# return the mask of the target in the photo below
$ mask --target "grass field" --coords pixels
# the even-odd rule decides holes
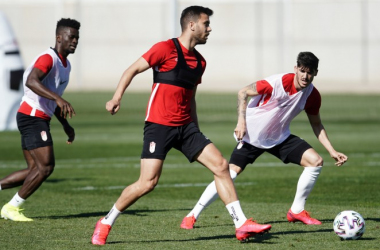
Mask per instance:
[[[325,166],[317,183],[307,202],[306,209],[323,222],[321,226],[307,226],[299,223],[291,224],[286,221],[286,214],[292,203],[297,182],[302,169],[295,165],[285,165],[266,153],[253,165],[248,166],[244,173],[236,179],[235,183],[243,209],[248,217],[252,217],[260,223],[273,224],[270,233],[244,244],[237,241],[234,235],[234,226],[222,202],[218,200],[203,212],[194,230],[184,230],[179,228],[180,221],[191,209],[208,183],[212,180],[212,174],[198,163],[189,164],[185,157],[175,151],[169,152],[159,184],[155,191],[144,197],[122,214],[111,231],[107,244],[101,249],[356,249],[380,249],[380,96],[373,95],[361,96],[348,95],[344,96],[324,95],[321,115],[330,138],[336,149],[348,155],[349,161],[342,168],[335,167],[332,160],[313,134],[304,114],[300,115],[291,126],[292,132],[311,143],[325,160]],[[113,117],[105,111],[105,102],[112,97],[112,93],[68,93],[64,96],[73,104],[77,114],[70,122],[76,131],[76,141],[71,145],[65,145],[66,138],[57,120],[53,119],[51,129],[55,143],[56,167],[55,172],[25,204],[25,215],[36,220],[31,223],[22,223],[0,220],[0,249],[99,249],[91,245],[90,240],[96,221],[107,213],[125,186],[135,181],[139,175],[139,157],[141,150],[144,114],[149,93],[134,94],[126,93],[120,112]],[[235,143],[231,135],[236,124],[236,96],[224,94],[216,95],[199,93],[197,101],[201,129],[216,145],[228,160]],[[20,147],[20,137],[18,131],[0,132],[0,178],[25,166]],[[366,222],[366,232],[359,241],[340,241],[333,231],[332,224],[334,218],[341,210],[354,210],[362,214]],[[0,191],[0,206],[9,201],[19,188]]]

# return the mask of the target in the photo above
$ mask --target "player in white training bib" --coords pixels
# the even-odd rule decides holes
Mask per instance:
[[[286,164],[290,162],[305,167],[299,179],[295,196],[293,203],[287,214],[287,218],[289,222],[299,221],[305,224],[322,224],[319,220],[311,218],[305,207],[306,200],[315,184],[323,165],[323,159],[309,144],[300,138],[290,133],[289,124],[301,111],[305,110],[312,128],[319,141],[326,149],[332,158],[336,161],[335,165],[341,166],[348,160],[347,156],[335,150],[331,144],[321,120],[319,112],[321,104],[321,98],[317,89],[311,84],[318,71],[319,59],[311,52],[300,52],[297,58],[297,64],[294,68],[294,73],[273,75],[263,80],[255,82],[241,89],[238,96],[238,122],[234,132],[234,135],[238,142],[231,156],[229,164],[231,177],[235,179],[245,168],[249,163],[253,163],[262,153],[267,152],[277,157]],[[191,212],[182,221],[181,228],[192,229],[202,210],[210,204],[218,197],[214,181],[208,186]],[[251,97],[250,101],[247,103],[249,97]]]
[[[57,22],[55,38],[55,47],[48,49],[35,58],[23,74],[24,95],[16,117],[17,125],[21,135],[21,145],[27,166],[26,168],[12,173],[0,180],[0,190],[21,186],[20,189],[8,203],[3,206],[1,210],[1,218],[17,221],[33,221],[33,219],[26,217],[22,212],[21,207],[27,198],[31,196],[53,172],[55,166],[55,162],[52,137],[50,133],[50,120],[54,114],[62,125],[64,130],[68,137],[67,144],[71,144],[75,137],[74,129],[70,126],[66,118],[71,118],[75,113],[72,105],[61,97],[65,89],[68,84],[71,67],[69,60],[67,59],[68,55],[74,53],[78,44],[80,23],[73,19],[67,18],[63,18]]]

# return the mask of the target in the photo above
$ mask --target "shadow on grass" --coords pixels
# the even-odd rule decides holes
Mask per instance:
[[[287,220],[279,220],[275,221],[269,221],[264,223],[266,224],[270,224],[285,223],[289,223],[293,224],[293,223],[294,222],[290,222]],[[324,223],[331,223],[331,224],[333,223],[333,219],[327,219],[323,220],[318,220]],[[302,222],[298,222],[298,221],[294,223],[295,224],[302,224]],[[311,226],[313,226],[312,224]]]
[[[42,216],[34,217],[32,218],[36,218],[43,219],[41,218],[48,219],[71,219],[80,218],[99,217],[103,217],[108,214],[109,211],[100,211],[102,212],[82,213],[69,215],[53,216]],[[123,214],[133,215],[138,216],[147,216],[146,213],[164,212],[177,211],[181,211],[186,209],[155,209],[157,210],[144,209],[134,210],[130,209],[123,212]]]
[[[116,244],[135,243],[139,243],[139,244],[143,243],[150,244],[153,242],[157,243],[174,242],[184,242],[205,241],[215,240],[230,239],[235,239],[237,242],[236,236],[232,234],[230,235],[220,235],[218,236],[200,237],[188,239],[165,239],[155,240],[149,239],[151,240],[137,241],[111,241],[106,243],[109,244]],[[250,238],[248,242],[240,243],[241,244],[255,244],[259,243],[266,244],[277,244],[275,243],[265,241],[272,238],[271,234],[266,234],[262,236],[254,237]]]
[[[112,241],[106,243],[112,245],[121,244],[131,243],[146,244],[150,244],[153,242],[157,243],[176,242],[182,242],[205,241],[217,240],[230,239],[236,239],[234,234],[224,235],[204,237],[200,237],[188,239],[164,239],[154,240],[154,239],[134,241],[129,240],[123,241]],[[299,234],[312,233],[329,233],[333,230],[327,229],[319,229],[321,230],[307,231],[299,231],[301,230],[293,231],[279,232],[273,233],[263,234],[265,235],[250,238],[248,242],[240,243],[241,244],[278,244],[273,242],[268,241],[274,238],[279,238],[279,235]],[[375,238],[367,238],[363,237],[357,240],[362,241],[372,241],[377,239]]]
[[[285,220],[280,220],[276,221],[270,221],[264,223],[266,224],[283,223],[289,223],[289,221]],[[321,219],[323,220],[319,220],[322,222],[326,224],[326,223],[328,224],[329,223],[333,224],[334,220],[335,219]],[[369,221],[380,222],[380,218],[364,218],[365,221]],[[300,222],[294,222],[297,224],[303,224]]]
[[[365,221],[369,221],[370,220],[376,222],[380,222],[380,218],[364,218]]]
[[[50,178],[52,179],[48,179],[43,182],[48,183],[58,183],[68,181],[80,181],[87,180],[87,178],[60,178],[62,179],[54,178]]]

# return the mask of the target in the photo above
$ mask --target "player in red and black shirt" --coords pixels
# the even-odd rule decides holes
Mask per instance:
[[[160,177],[165,158],[169,150],[174,148],[182,152],[190,162],[197,161],[212,171],[219,194],[234,221],[236,229],[236,235],[239,240],[244,240],[257,233],[262,233],[270,229],[271,225],[261,225],[247,219],[241,209],[232,180],[229,174],[228,164],[214,144],[201,133],[199,129],[196,110],[195,96],[197,87],[201,82],[201,78],[207,63],[195,48],[196,45],[206,43],[211,30],[209,17],[214,13],[211,9],[198,6],[187,7],[182,13],[181,20],[182,33],[180,37],[155,44],[152,48],[128,68],[123,74],[113,97],[106,105],[106,109],[113,115],[117,113],[120,108],[122,96],[134,77],[152,67],[154,81],[150,98],[147,106],[145,123],[143,148],[141,158],[141,172],[139,180],[125,188],[121,195],[106,217],[100,219],[97,223],[92,238],[92,243],[96,245],[104,245],[113,224],[118,216],[141,197],[152,191],[157,184]]]
[[[50,132],[50,121],[52,116],[55,115],[62,125],[64,130],[68,137],[67,144],[71,144],[75,137],[74,129],[69,124],[66,118],[71,118],[75,113],[72,105],[61,97],[68,83],[71,66],[69,60],[67,59],[68,55],[74,53],[78,44],[80,23],[73,19],[62,19],[57,22],[56,33],[55,47],[48,49],[35,58],[28,68],[25,70],[23,78],[24,90],[24,95],[19,109],[17,115],[17,122],[21,137],[21,141],[24,157],[27,164],[27,168],[15,172],[0,180],[0,189],[6,189],[21,186],[20,190],[16,194],[11,201],[2,207],[1,213],[1,217],[15,221],[32,221],[32,219],[25,217],[21,211],[20,207],[28,197],[32,195],[51,174],[54,169],[55,163],[53,147],[53,141]]]

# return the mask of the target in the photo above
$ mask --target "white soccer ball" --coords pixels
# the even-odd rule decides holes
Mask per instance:
[[[358,239],[364,234],[365,230],[365,222],[362,216],[358,213],[354,211],[350,210],[346,210],[341,212],[335,217],[333,225],[334,230],[336,234],[340,237],[345,240],[354,240]]]

